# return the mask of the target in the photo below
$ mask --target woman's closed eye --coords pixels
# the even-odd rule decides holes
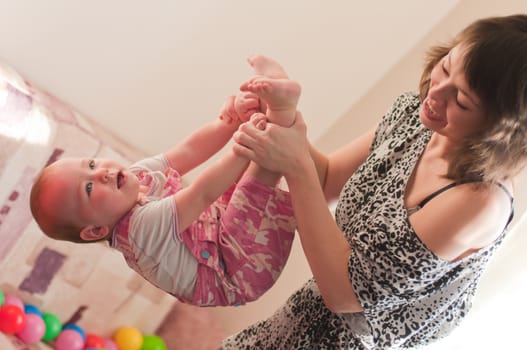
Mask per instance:
[[[456,95],[456,103],[460,108],[464,110],[468,110],[468,108],[459,102],[459,100]]]
[[[460,108],[464,110],[468,110],[468,108],[464,105],[459,102],[459,97],[458,99],[459,92],[456,92],[455,101],[456,103]],[[444,62],[445,61],[441,62],[441,67],[443,72],[447,77],[450,75],[449,72],[446,67]]]

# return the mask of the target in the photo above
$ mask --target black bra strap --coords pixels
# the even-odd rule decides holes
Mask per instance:
[[[509,198],[511,205],[511,213],[507,222],[506,227],[508,227],[514,216],[514,210],[513,203],[514,199],[512,195],[504,185],[498,182],[497,185],[502,189],[503,189],[506,194]]]
[[[423,199],[416,207],[410,208],[408,210],[409,216],[415,212],[423,207],[427,203],[435,197],[445,191],[451,188],[462,184],[476,182],[480,182],[481,180],[477,178],[470,179],[465,179],[456,181],[445,186],[434,192]],[[513,201],[513,196],[503,184],[497,182],[496,184],[505,192],[509,199],[511,203],[511,213],[508,220],[507,225],[508,226],[512,220],[514,216]]]
[[[437,190],[423,199],[416,207],[421,208],[432,199],[438,195],[453,187],[466,183],[477,182],[482,181],[478,179],[462,179],[464,180],[459,180],[449,184]],[[508,192],[507,190],[507,194],[509,194]]]

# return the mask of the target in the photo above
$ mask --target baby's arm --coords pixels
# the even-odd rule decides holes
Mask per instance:
[[[192,222],[196,220],[201,213],[234,184],[248,166],[249,160],[236,155],[231,148],[227,153],[219,160],[200,173],[192,183],[175,194],[176,207],[178,218],[178,231],[186,229]],[[265,121],[265,115],[261,114],[250,121],[257,124]]]
[[[196,130],[177,145],[165,153],[165,155],[171,167],[177,170],[179,174],[184,175],[210,158],[225,146],[239,126],[240,121],[234,109],[235,97],[231,95],[225,103],[221,111],[220,118]]]

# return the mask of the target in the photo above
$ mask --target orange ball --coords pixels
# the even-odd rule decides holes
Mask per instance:
[[[114,333],[113,338],[119,349],[120,350],[140,350],[143,342],[143,335],[138,329],[134,327],[125,326],[120,328]]]

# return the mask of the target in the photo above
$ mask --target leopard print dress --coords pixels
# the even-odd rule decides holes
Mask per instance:
[[[450,333],[469,311],[479,278],[493,253],[503,240],[506,228],[494,243],[456,262],[445,261],[433,254],[419,239],[409,222],[407,210],[404,206],[404,190],[415,165],[431,136],[431,131],[424,128],[419,119],[420,100],[415,93],[407,93],[398,97],[379,125],[368,158],[348,181],[341,193],[335,215],[336,221],[352,247],[348,265],[350,279],[364,312],[352,314],[334,314],[326,308],[314,279],[310,280],[296,292],[269,319],[261,321],[224,340],[221,349],[400,349],[421,347]]]

